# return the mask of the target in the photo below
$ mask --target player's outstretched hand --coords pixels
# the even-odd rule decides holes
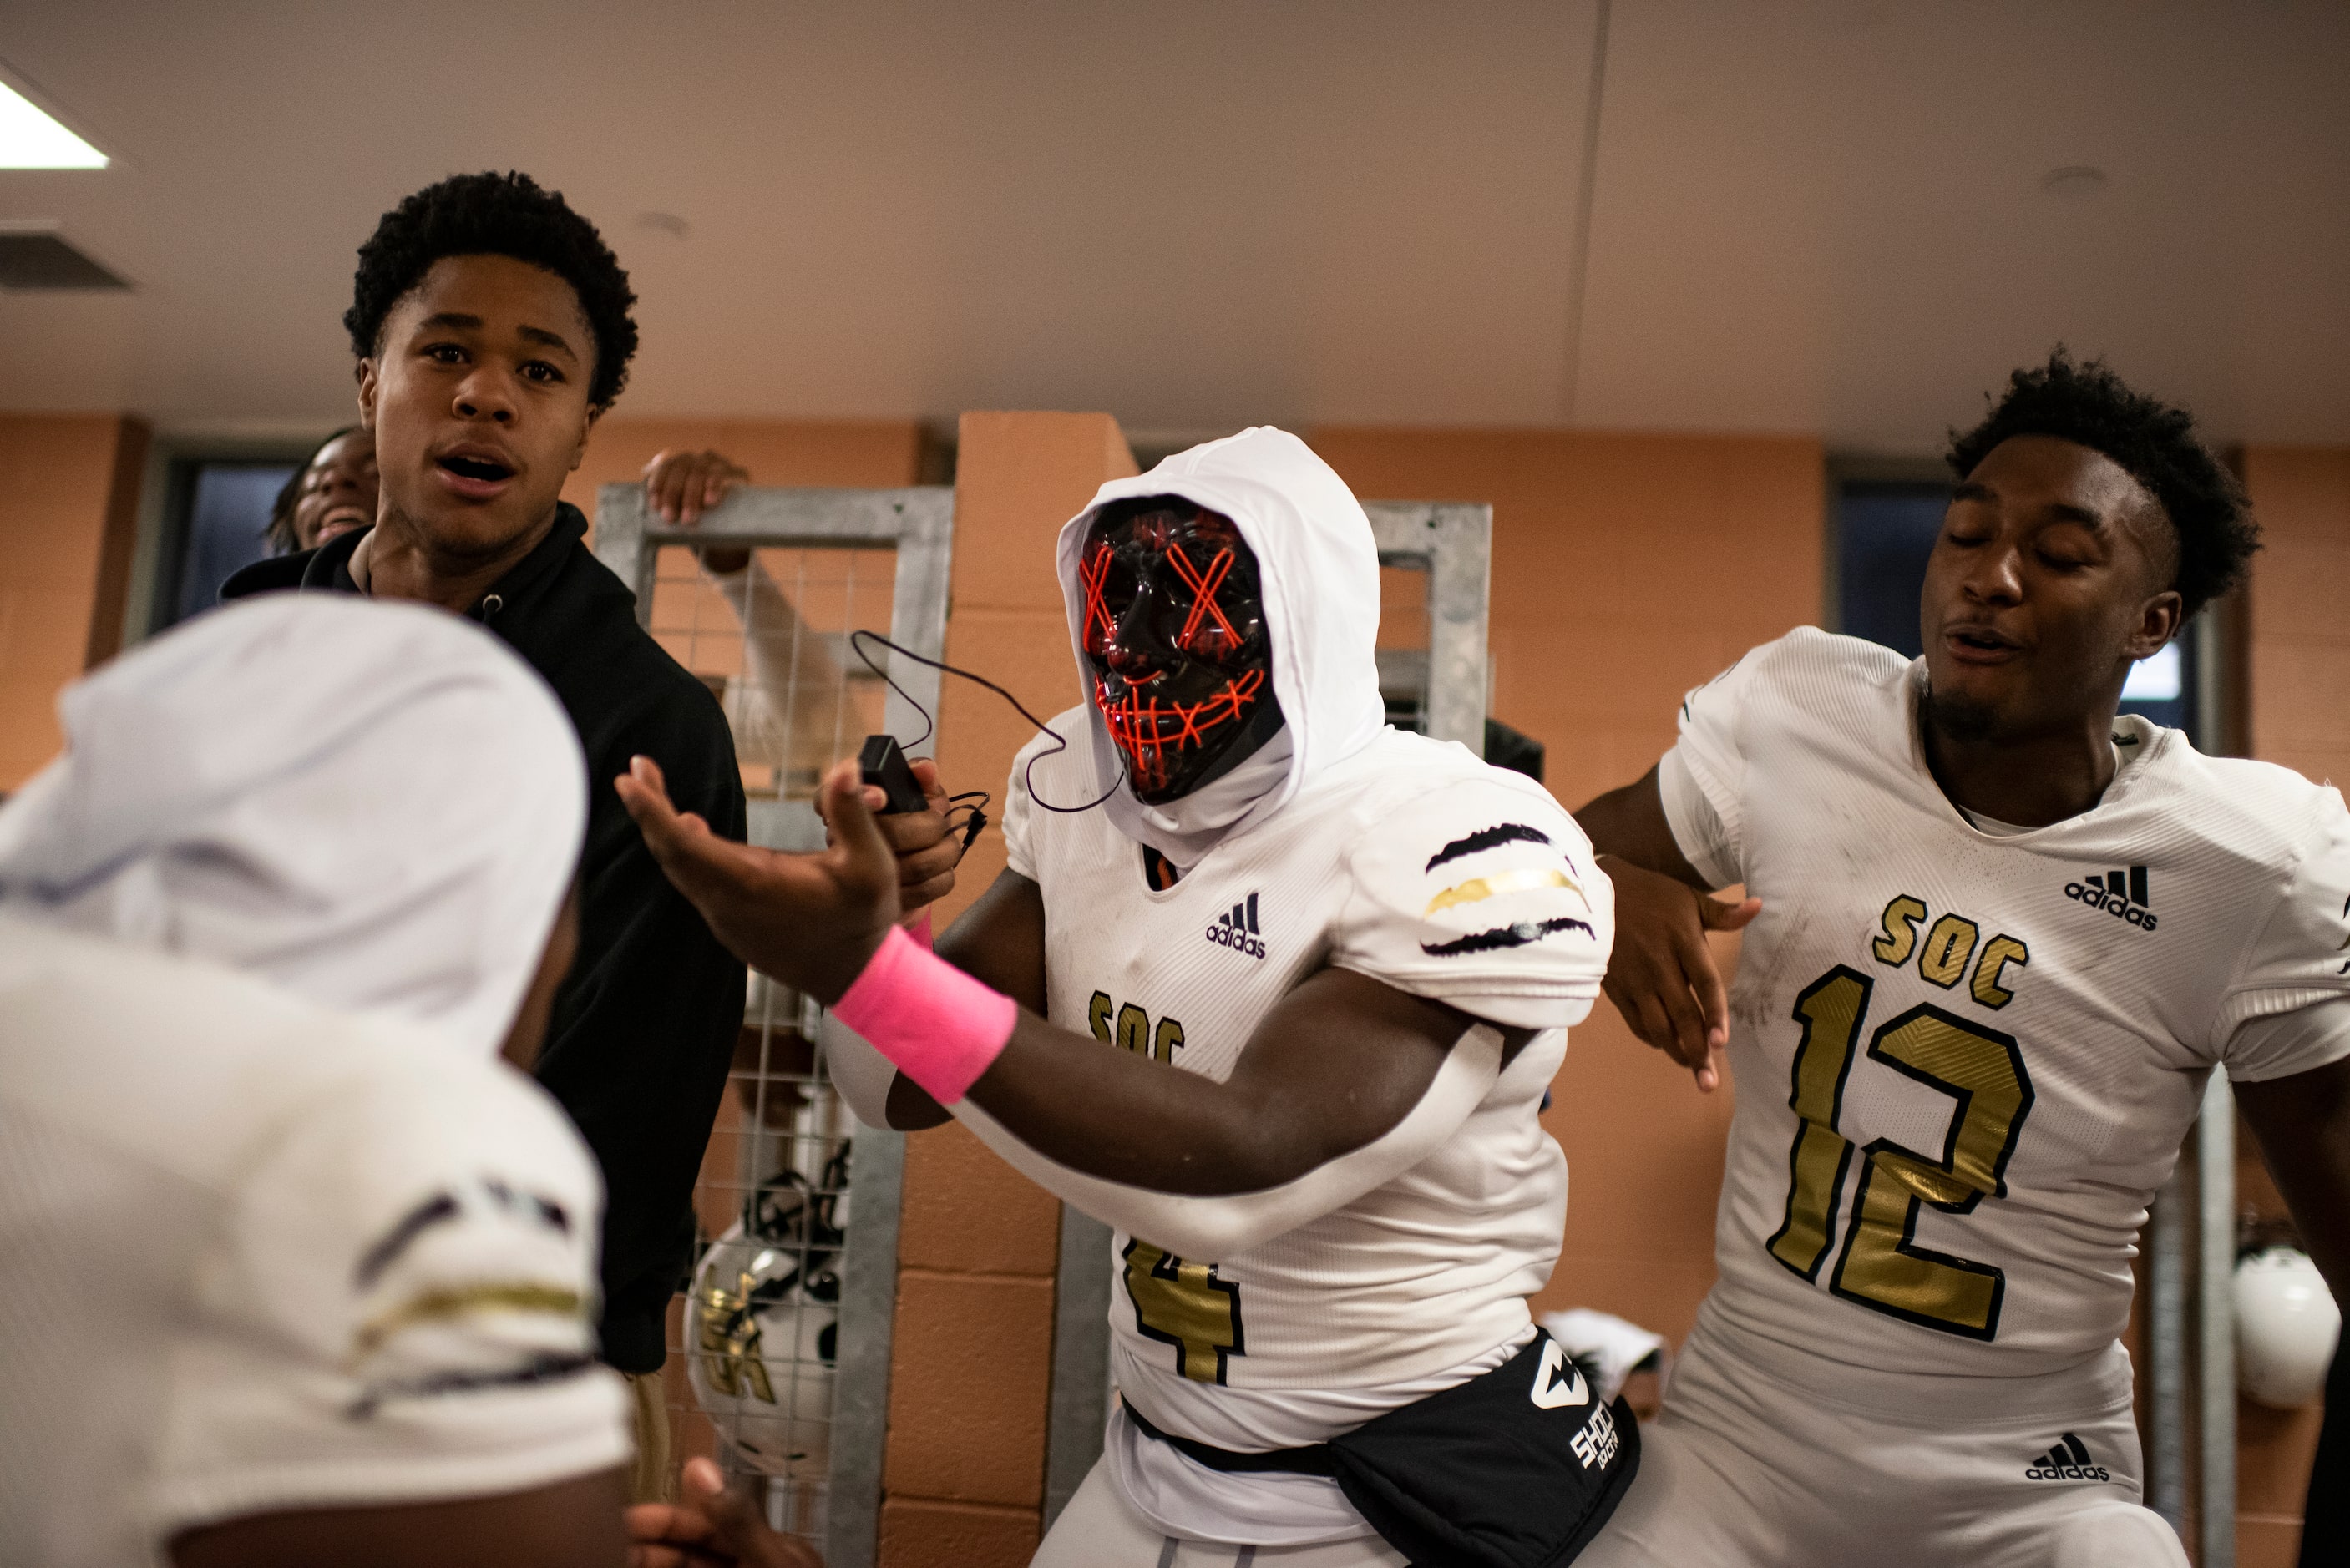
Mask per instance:
[[[668,523],[688,529],[696,525],[704,512],[720,504],[733,490],[750,482],[749,472],[717,452],[665,449],[648,462],[643,472],[650,509]],[[744,546],[713,546],[699,551],[702,564],[713,572],[724,575],[741,571],[748,563],[751,552]]]
[[[951,831],[947,816],[950,803],[933,759],[912,759],[910,768],[929,805],[925,811],[879,815],[888,798],[879,786],[864,785],[861,798],[898,859],[900,909],[909,914],[945,896],[955,886],[955,872],[963,853],[962,842]],[[827,815],[827,844],[839,843]],[[818,813],[825,814],[825,800],[818,798]]]
[[[718,837],[698,815],[678,813],[669,799],[660,770],[650,758],[638,756],[615,785],[664,874],[702,914],[722,943],[754,967],[831,1005],[860,973],[899,914],[896,857],[865,802],[858,765],[853,760],[837,764],[824,779],[818,795],[829,827],[830,847],[815,854],[777,853]]]
[[[1616,935],[1603,988],[1637,1036],[1693,1072],[1700,1089],[1710,1093],[1721,1082],[1721,1058],[1728,1038],[1728,995],[1706,940],[1706,932],[1737,930],[1761,911],[1760,898],[1734,905],[1708,896],[1672,877],[1648,871],[1612,855],[1601,858],[1616,891]]]
[[[821,1558],[812,1548],[770,1529],[748,1499],[729,1490],[716,1464],[699,1457],[684,1466],[681,1501],[676,1504],[640,1504],[626,1510],[624,1520],[630,1543],[629,1568],[825,1568]]]

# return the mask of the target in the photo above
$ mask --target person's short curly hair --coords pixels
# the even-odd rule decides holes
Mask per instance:
[[[353,303],[342,317],[358,358],[377,353],[384,323],[398,302],[420,283],[433,263],[448,255],[491,254],[511,257],[550,271],[571,285],[595,338],[595,361],[589,387],[589,404],[600,411],[617,400],[639,340],[630,310],[636,299],[624,269],[591,223],[525,174],[484,172],[450,177],[411,195],[382,217],[374,234],[359,249]]]
[[[2011,437],[2044,434],[2099,452],[2131,474],[2153,495],[2170,524],[2178,545],[2174,586],[2184,602],[2182,620],[2235,587],[2262,542],[2241,484],[2197,437],[2191,414],[2130,389],[2101,359],[2077,365],[2060,344],[2044,366],[2017,369],[1983,421],[1968,431],[1952,431],[1946,461],[1961,481],[1997,446]]]

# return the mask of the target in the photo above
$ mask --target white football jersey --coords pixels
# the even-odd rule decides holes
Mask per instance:
[[[161,1563],[170,1536],[211,1521],[299,1508],[409,1502],[520,1490],[624,1464],[631,1445],[619,1379],[592,1359],[600,1185],[591,1157],[549,1096],[517,1071],[452,1048],[440,1031],[331,1012],[232,971],[0,916],[0,1562],[90,1568]]]
[[[2350,1053],[2350,821],[2339,794],[2273,764],[2199,755],[2180,733],[2125,714],[2114,727],[2118,773],[2094,810],[2043,828],[1981,830],[1948,801],[1925,765],[1916,713],[1925,670],[1875,644],[1804,628],[1756,649],[1683,703],[1680,741],[1659,767],[1659,786],[1682,851],[1716,886],[1742,881],[1763,907],[1746,932],[1732,997],[1731,1054],[1739,1094],[1718,1220],[1711,1319],[1756,1354],[1771,1344],[1887,1373],[2022,1376],[2075,1366],[2114,1344],[2129,1313],[2135,1238],[2195,1116],[2211,1066],[2250,1082],[2302,1072]]]
[[[1539,1103],[1565,1053],[1565,1025],[1581,1019],[1596,995],[1612,934],[1612,892],[1573,820],[1532,780],[1484,766],[1462,749],[1392,730],[1315,778],[1267,821],[1217,846],[1170,890],[1149,887],[1141,848],[1097,809],[1066,815],[1036,807],[1027,787],[1055,805],[1093,801],[1103,792],[1088,751],[1040,738],[1014,760],[1004,824],[1011,868],[1040,884],[1045,915],[1049,1014],[1055,1023],[1180,1070],[1225,1079],[1267,1011],[1309,975],[1335,964],[1496,1023],[1539,1028],[1455,1137],[1423,1163],[1351,1203],[1243,1254],[1209,1260],[1170,1256],[1147,1238],[1116,1234],[1112,1315],[1120,1391],[1163,1428],[1235,1446],[1235,1433],[1203,1430],[1197,1397],[1227,1389],[1341,1389],[1395,1384],[1458,1366],[1527,1331],[1526,1297],[1546,1281],[1561,1245],[1566,1190],[1565,1157],[1536,1120]],[[1079,709],[1055,722],[1073,735],[1086,718]],[[1301,1443],[1331,1435],[1317,1429],[1276,1439]]]

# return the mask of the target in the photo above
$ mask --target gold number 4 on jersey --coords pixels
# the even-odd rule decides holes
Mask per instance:
[[[1919,1325],[1987,1341],[1995,1338],[2004,1289],[2002,1270],[1916,1246],[1915,1231],[1924,1204],[1956,1215],[1970,1212],[1984,1196],[2004,1196],[2004,1175],[2034,1096],[2014,1037],[1977,1026],[1930,1004],[1919,1004],[1877,1028],[1866,1055],[1958,1101],[1939,1160],[1880,1137],[1864,1148],[1853,1213],[1829,1285],[1834,1294]],[[1838,1129],[1843,1096],[1873,987],[1868,977],[1840,964],[1800,992],[1793,1012],[1803,1031],[1793,1063],[1791,1105],[1798,1116],[1785,1218],[1766,1246],[1779,1262],[1806,1280],[1816,1280],[1836,1231],[1839,1195],[1856,1150]]]
[[[1239,1286],[1218,1278],[1216,1264],[1190,1262],[1138,1239],[1125,1248],[1125,1287],[1135,1308],[1139,1330],[1144,1336],[1178,1346],[1179,1367],[1183,1376],[1202,1382],[1225,1383],[1227,1357],[1244,1352]]]

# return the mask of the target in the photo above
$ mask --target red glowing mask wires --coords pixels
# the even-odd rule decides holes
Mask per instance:
[[[1135,688],[1127,687],[1122,697],[1112,697],[1102,680],[1096,681],[1097,704],[1111,739],[1147,789],[1162,787],[1169,777],[1168,752],[1205,745],[1211,733],[1242,719],[1263,686],[1264,670],[1253,669],[1227,680],[1222,690],[1200,702],[1188,704],[1141,699]]]

